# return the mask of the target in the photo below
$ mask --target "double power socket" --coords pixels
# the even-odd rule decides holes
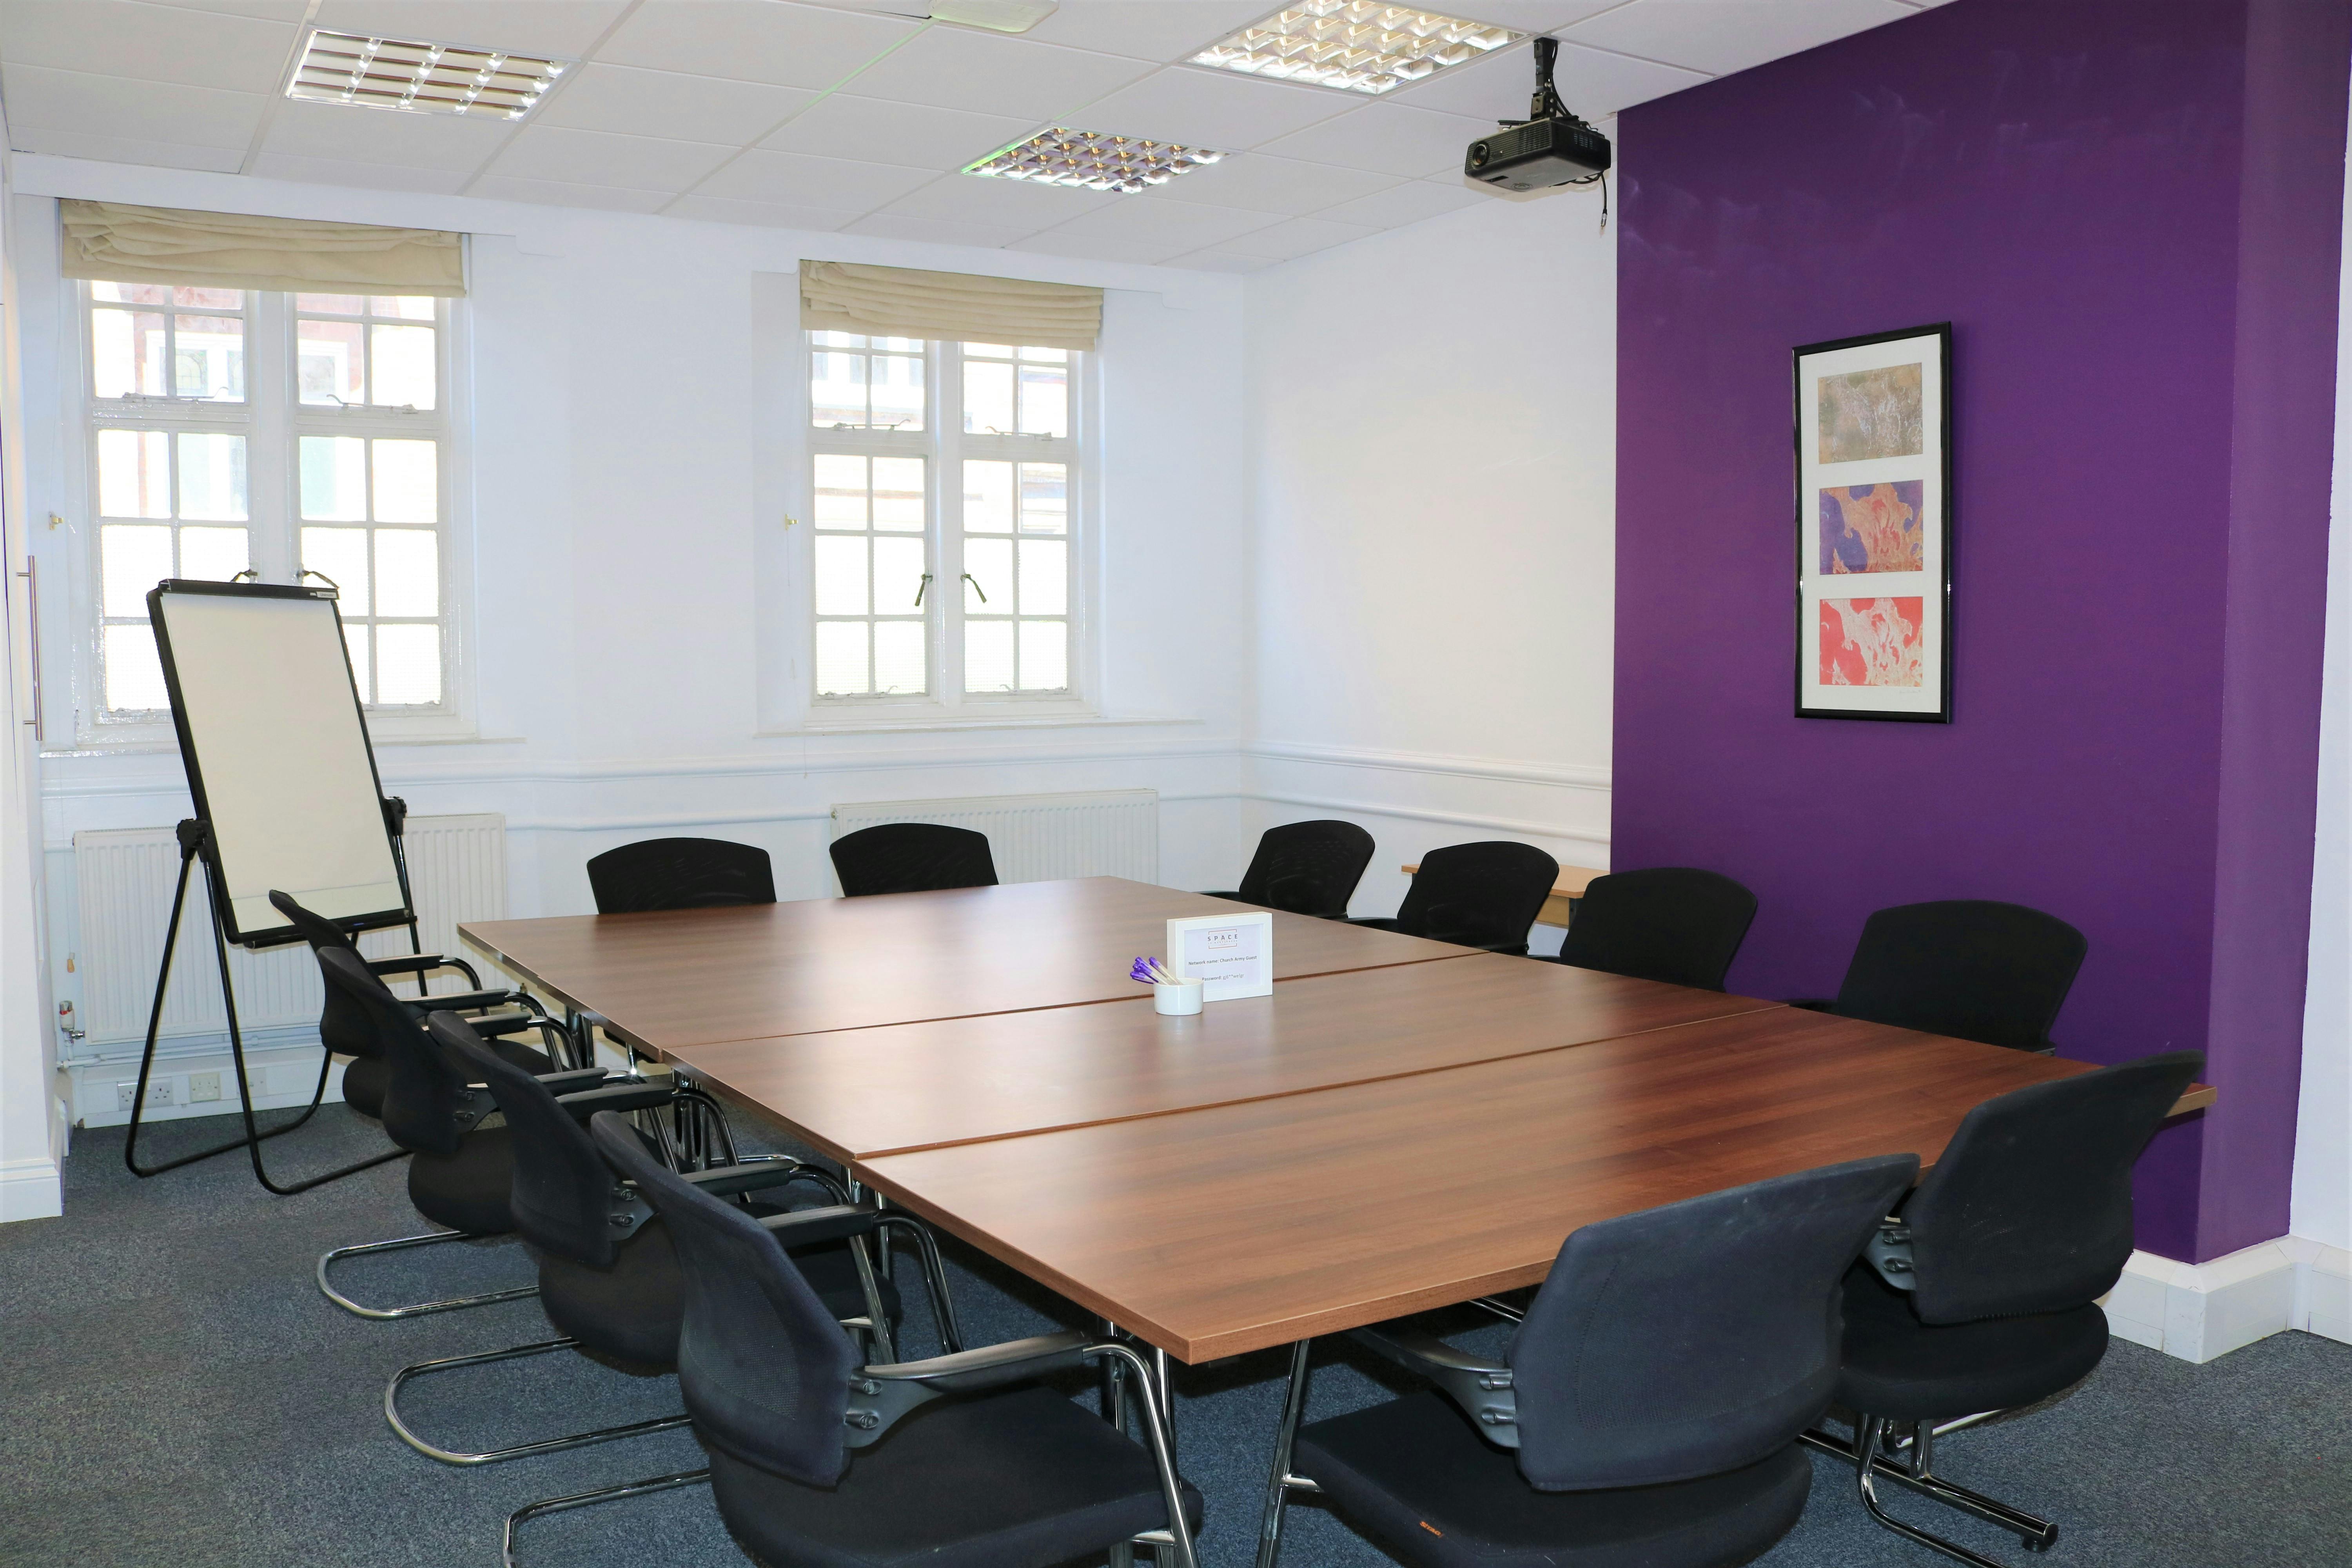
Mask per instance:
[[[184,1105],[223,1100],[226,1075],[220,1070],[205,1070],[181,1075],[155,1074],[149,1078],[145,1103],[148,1110]],[[249,1068],[247,1077],[253,1098],[260,1100],[271,1092],[267,1067]],[[127,1111],[132,1109],[138,1088],[136,1079],[116,1083],[118,1110]]]

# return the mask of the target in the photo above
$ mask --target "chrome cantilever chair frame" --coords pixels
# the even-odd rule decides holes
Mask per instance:
[[[1865,1510],[1877,1522],[1895,1533],[1974,1568],[2003,1568],[1996,1560],[1889,1515],[1875,1489],[1879,1480],[1888,1482],[2017,1535],[2028,1552],[2047,1552],[2059,1536],[2057,1525],[1935,1475],[1931,1469],[1935,1438],[1991,1419],[2004,1413],[1993,1410],[1939,1423],[1916,1422],[1900,1442],[1891,1439],[1892,1422],[1878,1416],[1859,1416],[1853,1439],[1816,1428],[1801,1435],[1801,1443],[1855,1466],[1857,1490]],[[1890,1456],[1898,1447],[1909,1449],[1907,1460],[1898,1465]]]

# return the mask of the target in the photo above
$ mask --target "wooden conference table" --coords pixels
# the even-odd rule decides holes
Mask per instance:
[[[1086,880],[673,913],[484,922],[460,928],[467,945],[717,1090],[755,1107],[910,1210],[1187,1363],[1239,1353],[1539,1281],[1569,1231],[1592,1221],[1826,1163],[1906,1150],[1932,1162],[1969,1107],[1990,1096],[2089,1069],[2082,1064],[1276,913],[1275,994],[1213,1004],[1196,1018],[1160,1017],[1125,973],[1132,956],[1161,951],[1165,919],[1234,909],[1230,902],[1108,878]],[[2211,1102],[2200,1085],[2177,1109]]]

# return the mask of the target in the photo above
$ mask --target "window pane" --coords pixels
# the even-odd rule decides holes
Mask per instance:
[[[366,519],[365,442],[358,437],[302,437],[299,443],[300,514],[307,520],[360,521]]]
[[[245,298],[242,290],[231,289],[192,287],[173,287],[171,291],[171,302],[179,307],[202,310],[236,311],[244,309]]]
[[[982,355],[999,358],[1010,359],[1017,353],[1013,345],[994,343],[967,342],[962,346],[966,355]]]
[[[430,530],[393,529],[375,531],[375,615],[396,616],[433,616],[438,614],[437,535]]]
[[[875,337],[870,340],[869,346],[876,350],[901,353],[920,353],[924,347],[923,340],[898,337]]]
[[[815,527],[863,529],[867,521],[866,459],[862,458],[819,454],[814,458]]]
[[[1024,539],[1019,545],[1019,607],[1022,614],[1058,616],[1067,613],[1066,544],[1059,540]]]
[[[965,689],[969,692],[1001,692],[1013,689],[1013,623],[1007,620],[968,621],[965,625]]]
[[[310,405],[357,404],[365,402],[364,363],[361,325],[354,322],[328,321],[304,319],[298,321],[297,363],[300,402]]]
[[[966,460],[963,465],[963,529],[968,532],[1010,533],[1013,526],[1013,463],[1003,461]]]
[[[362,297],[329,294],[297,294],[296,298],[297,310],[355,315],[362,313],[365,302]]]
[[[378,522],[437,522],[437,444],[429,440],[377,439],[373,444],[373,516]]]
[[[915,603],[926,567],[926,542],[919,537],[885,537],[873,541],[873,587],[875,614],[899,615],[917,613],[921,607]]]
[[[925,525],[925,458],[873,458],[873,526],[879,530],[920,531]]]
[[[300,567],[325,574],[337,587],[341,613],[347,616],[362,616],[370,613],[370,577],[366,531],[362,529],[304,527],[300,531]]]
[[[811,394],[812,425],[820,427],[847,426],[861,429],[866,424],[865,358],[862,354],[818,353],[812,355]]]
[[[376,325],[371,328],[370,349],[372,384],[370,401],[378,405],[409,405],[420,410],[436,407],[435,353],[436,332],[433,328]],[[388,665],[379,680],[391,679]]]
[[[183,432],[177,437],[179,516],[184,519],[241,521],[247,518],[246,441],[242,436]]]
[[[928,689],[926,663],[926,626],[921,621],[882,621],[874,624],[875,659],[874,688],[877,692],[889,694],[920,694]]]
[[[143,595],[162,580],[173,575],[172,531],[168,526],[109,524],[100,527],[102,614],[110,616],[143,616],[146,613]]]
[[[1011,433],[1013,429],[1013,366],[1003,363],[973,362],[967,360],[963,366],[964,430],[976,433],[993,432]]]
[[[394,625],[376,626],[376,702],[384,705],[437,704],[441,694],[438,626]]]
[[[1024,533],[1066,533],[1066,467],[1063,464],[1021,464],[1021,529]]]
[[[247,531],[242,528],[190,527],[179,531],[179,577],[199,580],[229,581],[250,565]]]
[[[924,428],[924,403],[923,362],[920,358],[898,355],[875,355],[870,359],[869,374],[873,427],[919,431]]]
[[[1019,357],[1025,361],[1060,364],[1067,363],[1068,354],[1066,350],[1024,346],[1019,352]]]
[[[848,348],[865,348],[867,340],[862,335],[830,331],[818,331],[812,334],[813,340],[816,344],[827,347]]]
[[[135,394],[154,395],[164,394],[163,367],[166,336],[163,314],[97,309],[91,312],[92,356],[95,395],[101,398],[116,398]]]
[[[363,624],[355,625],[346,624],[343,628],[347,652],[350,658],[354,681],[362,702],[373,704],[374,698],[371,677],[371,664],[369,642],[369,627]]]
[[[1008,615],[1013,612],[1012,566],[1013,542],[1009,539],[970,539],[965,543],[964,566],[969,580],[963,583],[966,614]]]
[[[1067,688],[1066,645],[1066,624],[1060,621],[1024,621],[1019,622],[1020,673],[1022,690],[1049,690]]]
[[[106,626],[103,634],[106,700],[108,709],[117,710],[161,710],[168,707],[168,698],[153,637],[148,625]]]
[[[244,397],[244,323],[242,318],[184,315],[177,317],[174,344],[174,392],[177,396],[240,402]]]
[[[108,517],[167,518],[171,516],[168,436],[162,432],[111,429],[98,432],[100,512]]]
[[[868,613],[867,586],[867,542],[864,537],[820,536],[814,542],[815,608],[819,615],[864,615]]]
[[[858,695],[869,691],[867,624],[864,622],[819,621],[816,627],[816,686],[820,695]]]
[[[1020,431],[1065,437],[1068,433],[1067,371],[1063,367],[1024,363],[1019,368]]]
[[[370,300],[371,313],[380,316],[426,321],[434,321],[436,314],[436,300],[432,297],[378,297]]]

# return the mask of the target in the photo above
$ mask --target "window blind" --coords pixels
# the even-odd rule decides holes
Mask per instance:
[[[274,291],[339,292],[461,298],[466,294],[461,235],[450,232],[150,207],[115,203],[68,199],[61,202],[65,277],[113,281],[220,287]]]
[[[1096,348],[1101,321],[1102,289],[1090,287],[841,262],[803,260],[801,267],[803,325],[807,330],[934,340],[974,342],[1090,352]]]

